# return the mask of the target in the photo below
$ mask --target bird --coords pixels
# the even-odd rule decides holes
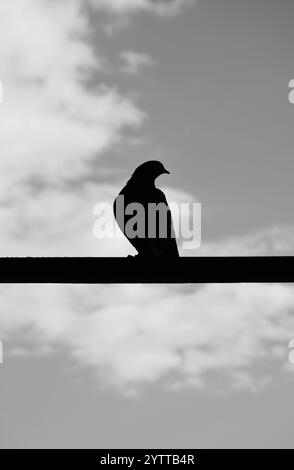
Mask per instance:
[[[171,212],[164,193],[160,189],[155,186],[155,181],[161,174],[170,174],[161,162],[156,160],[151,160],[145,162],[136,168],[131,177],[115,199],[113,206],[114,215],[120,229],[129,241],[136,249],[139,257],[179,257],[179,253],[174,230]],[[154,211],[156,206],[157,212]]]

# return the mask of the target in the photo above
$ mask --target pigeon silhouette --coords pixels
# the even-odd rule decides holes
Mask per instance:
[[[131,177],[114,201],[114,216],[121,230],[138,252],[138,256],[179,257],[178,249],[173,226],[172,217],[166,198],[163,192],[155,186],[155,181],[157,177],[163,174],[169,174],[161,162],[153,160],[142,164],[136,169]],[[135,209],[139,206],[144,209],[138,211]],[[134,236],[134,232],[130,233],[130,228],[136,231]]]

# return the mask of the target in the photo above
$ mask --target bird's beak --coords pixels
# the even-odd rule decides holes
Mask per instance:
[[[168,170],[164,169],[163,173],[166,174],[170,174],[170,172]]]

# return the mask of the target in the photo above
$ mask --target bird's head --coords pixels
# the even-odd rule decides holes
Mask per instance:
[[[166,170],[162,163],[160,161],[152,160],[144,163],[137,167],[132,176],[132,180],[136,180],[144,182],[154,182],[156,178],[163,174],[170,174],[170,172]]]

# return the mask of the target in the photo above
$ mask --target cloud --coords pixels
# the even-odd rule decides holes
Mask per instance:
[[[57,182],[83,174],[90,160],[96,158],[120,140],[122,131],[126,127],[137,127],[142,123],[143,114],[129,99],[119,94],[116,90],[101,83],[98,91],[92,92],[84,83],[89,76],[95,74],[99,77],[100,65],[84,37],[88,29],[87,19],[80,9],[77,1],[50,2],[46,0],[2,0],[0,7],[0,40],[2,45],[0,57],[2,76],[4,87],[4,102],[0,110],[0,142],[1,150],[0,173],[0,185],[2,194],[32,175],[44,177],[47,182]]]
[[[150,11],[162,15],[168,15],[177,13],[183,7],[191,4],[196,2],[198,0],[90,0],[93,6],[97,8],[102,8],[116,14],[128,14],[137,11]]]
[[[138,53],[133,51],[123,51],[120,56],[122,60],[123,64],[120,69],[122,73],[129,75],[135,75],[135,76],[140,74],[143,68],[153,66],[155,65],[155,61],[147,54]]]
[[[0,234],[0,254],[4,256],[93,254],[110,253],[110,246],[96,241],[92,234],[93,218],[92,209],[99,200],[110,202],[120,187],[103,185],[99,187],[86,183],[77,184],[76,181],[86,181],[92,171],[91,163],[100,159],[106,152],[122,143],[129,128],[140,128],[145,115],[131,99],[101,80],[104,63],[104,58],[94,53],[91,43],[87,40],[90,27],[86,10],[80,0],[54,2],[47,0],[3,0],[0,4],[0,41],[2,45],[0,55],[1,80],[4,84],[4,102],[0,108],[0,223],[2,228]],[[111,250],[111,254],[128,253],[127,244],[122,241]],[[87,85],[88,80],[94,78],[97,84],[94,89]],[[103,6],[103,2],[97,1],[96,6]],[[97,164],[97,175],[100,170]]]
[[[103,29],[109,37],[113,37],[114,33],[118,32],[130,25],[130,19],[135,13],[144,12],[148,12],[163,18],[164,17],[171,17],[178,14],[182,9],[198,2],[198,0],[85,0],[96,10],[108,13],[108,17],[103,25]]]
[[[264,361],[274,361],[273,350],[274,345],[288,344],[289,329],[294,327],[293,312],[294,291],[284,286],[213,286],[196,287],[185,293],[183,288],[147,286],[132,287],[128,286],[115,288],[115,302],[106,298],[107,306],[99,312],[90,314],[84,323],[82,334],[72,335],[71,339],[75,345],[74,354],[79,360],[97,367],[103,379],[121,389],[135,389],[145,383],[151,383],[163,379],[168,386],[178,385],[188,386],[194,383],[205,385],[207,373],[212,372],[216,374],[227,374],[229,385],[239,386],[239,375],[247,376],[247,381],[253,388],[261,382],[261,376],[254,379],[253,370]]]
[[[74,286],[1,286],[0,323],[1,337],[5,344],[24,348],[22,342],[29,339],[30,348],[66,349],[74,361],[82,366],[90,366],[99,379],[99,384],[110,386],[124,393],[137,392],[144,385],[159,382],[168,389],[175,390],[180,388],[213,386],[215,390],[249,389],[255,391],[278,376],[282,381],[288,359],[288,343],[294,332],[294,288],[289,285],[247,285],[166,286],[154,285]]]
[[[109,150],[123,142],[126,129],[137,128],[142,124],[144,114],[130,99],[101,81],[103,58],[93,54],[92,45],[86,40],[89,27],[86,11],[81,9],[79,0],[54,2],[47,0],[2,0],[0,4],[0,59],[1,79],[4,85],[4,102],[0,107],[0,146],[1,150],[0,167],[0,252],[2,256],[51,255],[97,253],[97,243],[92,234],[93,217],[92,208],[99,199],[106,200],[114,196],[115,188],[74,183],[87,179],[91,170],[91,162],[99,160]],[[98,83],[94,90],[87,85],[87,80],[94,77]]]
[[[145,114],[129,98],[99,80],[104,58],[95,57],[90,44],[86,39],[89,27],[86,13],[80,0],[2,0],[0,4],[1,79],[4,84],[4,103],[0,108],[0,248],[2,256],[47,255],[122,255],[130,253],[129,243],[123,239],[114,243],[105,240],[97,243],[93,235],[93,206],[100,201],[112,201],[121,183],[95,185],[87,180],[93,159],[98,159],[123,140],[125,131],[141,125]],[[11,352],[29,353],[33,349],[38,354],[64,347],[77,364],[91,366],[101,383],[126,392],[137,390],[143,385],[160,381],[170,389],[191,386],[205,387],[210,375],[226,377],[231,387],[258,387],[265,379],[282,370],[288,354],[283,352],[294,332],[293,313],[294,288],[286,285],[208,286],[63,286],[51,285],[29,286],[1,285],[0,290],[0,337]],[[205,254],[280,252],[294,247],[293,228],[276,229],[204,245]],[[145,0],[113,1],[92,0],[96,6],[121,13],[147,9],[157,12],[175,11],[186,1],[153,2]],[[188,200],[191,196],[171,189],[170,200]],[[99,83],[94,92],[87,84],[88,79],[95,77]],[[260,363],[272,368],[266,377],[258,370]]]

